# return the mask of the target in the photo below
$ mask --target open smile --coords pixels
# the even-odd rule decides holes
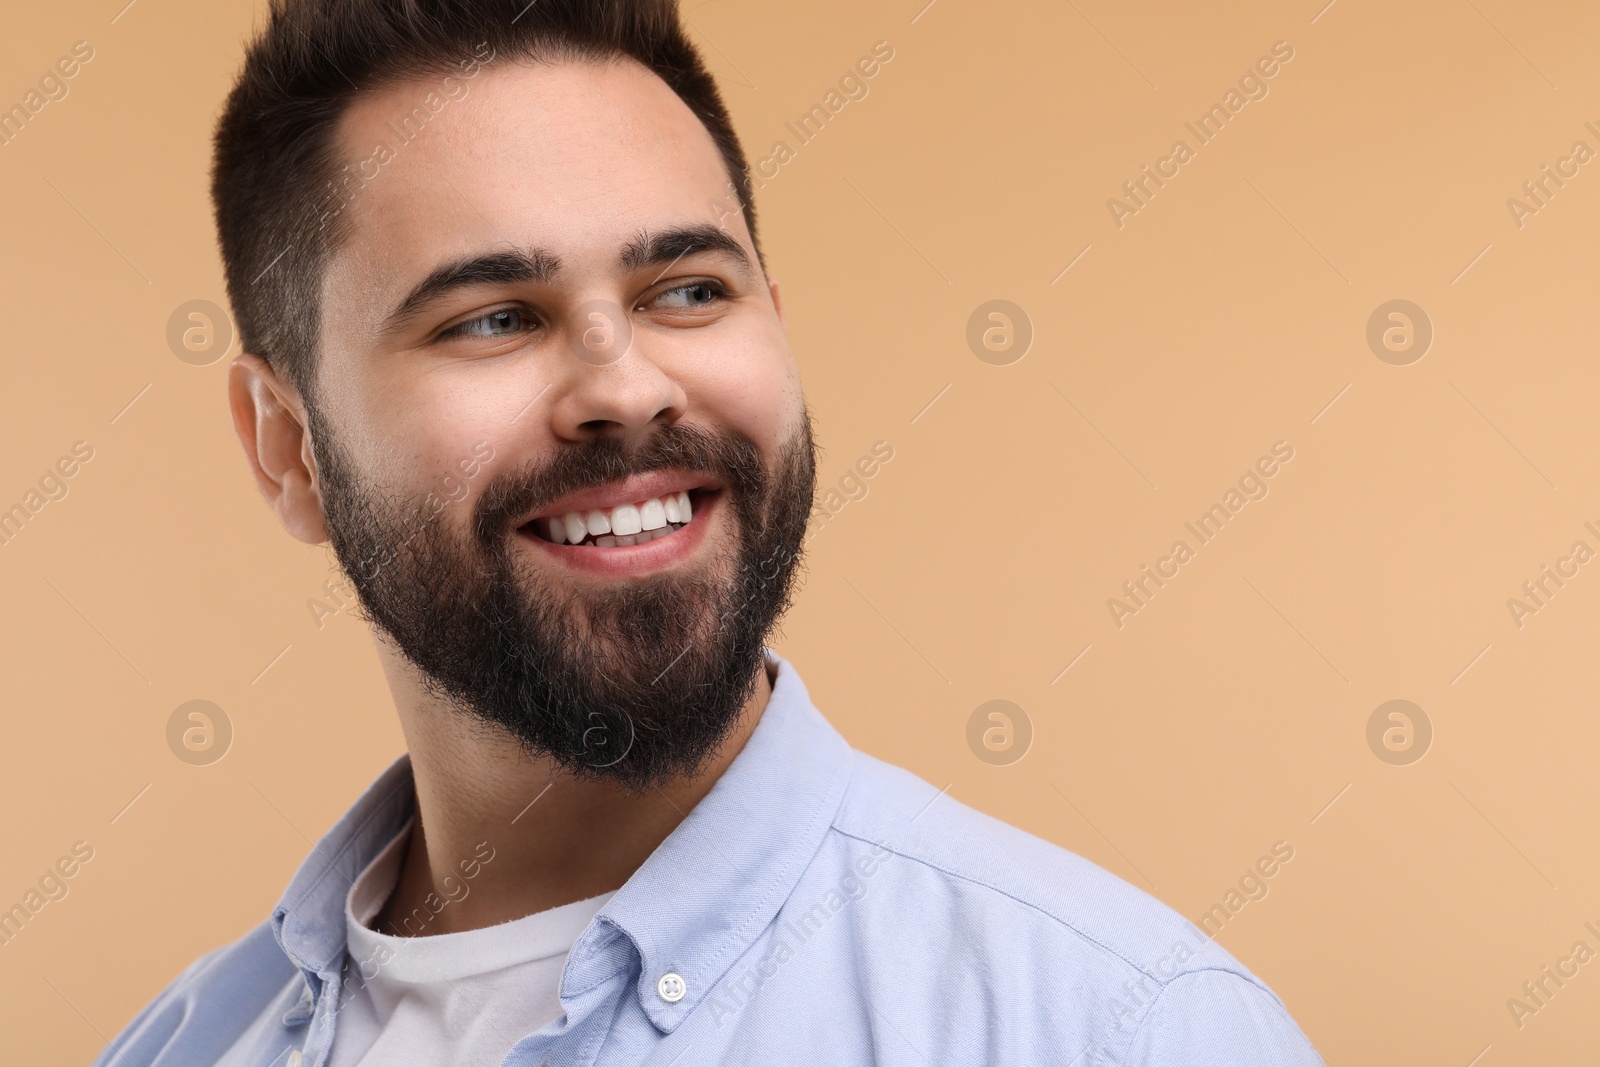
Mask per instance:
[[[616,505],[610,508],[593,508],[583,511],[572,510],[534,520],[531,525],[533,532],[554,544],[605,548],[647,543],[652,540],[669,536],[689,524],[694,515],[694,493],[700,494],[703,507],[706,498],[703,491],[680,490],[638,501]]]
[[[654,569],[688,557],[705,536],[709,518],[716,512],[723,490],[711,479],[675,472],[653,472],[614,485],[564,497],[518,527],[518,533],[570,566],[617,576]]]

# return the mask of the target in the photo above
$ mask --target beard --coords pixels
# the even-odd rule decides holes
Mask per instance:
[[[790,603],[815,487],[815,448],[808,411],[768,467],[754,442],[738,432],[668,424],[634,448],[610,436],[563,447],[550,461],[503,473],[484,488],[464,529],[443,520],[445,512],[402,500],[361,478],[313,404],[307,410],[327,526],[336,556],[358,595],[362,617],[388,635],[421,677],[425,691],[461,712],[473,726],[516,740],[528,755],[546,757],[578,779],[611,782],[635,793],[698,774],[727,738],[758,685],[765,641]],[[698,561],[635,579],[569,581],[560,562],[534,563],[518,544],[520,518],[572,492],[611,483],[632,474],[666,468],[709,474],[723,485],[715,503],[733,537],[701,542]]]

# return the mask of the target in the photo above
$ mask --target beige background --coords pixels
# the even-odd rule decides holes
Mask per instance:
[[[1600,151],[1600,18],[1591,5],[1484,1],[1189,4],[709,0],[688,14],[756,160],[879,39],[895,57],[759,194],[758,205],[821,435],[825,487],[883,439],[896,455],[812,540],[809,579],[776,647],[797,664],[822,709],[858,747],[909,768],[961,800],[1093,859],[1197,920],[1278,840],[1296,852],[1219,939],[1277,990],[1330,1064],[1550,1065],[1593,1053],[1600,1014],[1600,963],[1590,963],[1519,1029],[1505,1002],[1600,924],[1595,703],[1600,564],[1589,564],[1519,629],[1505,602],[1600,523],[1594,234],[1600,221],[1600,163],[1590,163],[1519,229],[1505,202],[1580,140]],[[308,609],[334,562],[282,533],[254,490],[224,410],[225,359],[199,368],[176,359],[164,336],[173,309],[195,298],[224,303],[206,192],[210,128],[259,10],[253,2],[11,4],[0,37],[0,104],[17,100],[79,39],[96,55],[0,154],[6,388],[0,394],[0,507],[10,507],[79,439],[95,456],[0,554],[4,615],[0,907],[13,905],[80,839],[95,856],[0,954],[8,1061],[84,1062],[186,963],[263,919],[314,840],[403,746],[366,631],[348,614],[317,628]],[[1295,459],[1120,630],[1105,605],[1279,439]],[[1280,39],[1295,58],[1121,230],[1105,202],[1176,139]],[[1020,304],[1036,332],[1026,357],[1006,367],[980,362],[964,340],[969,315],[990,298]],[[1427,757],[1406,767],[1381,762],[1365,739],[1369,715],[1391,698],[1418,703],[1435,729]],[[220,763],[190,767],[167,748],[168,716],[196,697],[222,706],[236,734]],[[1436,337],[1420,362],[1393,367],[1366,346],[1368,315],[1397,297],[1425,308]],[[992,767],[967,746],[968,717],[991,698],[1019,704],[1035,732],[1026,759]]]

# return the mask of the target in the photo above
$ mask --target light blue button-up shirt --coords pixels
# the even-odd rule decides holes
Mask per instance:
[[[1187,920],[1145,893],[1068,851],[970,809],[924,780],[853,749],[816,709],[792,665],[769,652],[778,669],[770,701],[745,746],[708,793],[590,922],[568,956],[558,993],[565,1016],[515,1041],[503,1067],[720,1064],[931,1065],[1308,1067],[1322,1062],[1272,990]],[[96,1067],[322,1065],[336,1032],[346,946],[345,899],[353,880],[406,823],[415,804],[410,760],[403,756],[381,776],[307,857],[269,918],[241,940],[202,956],[146,1007],[96,1060]]]

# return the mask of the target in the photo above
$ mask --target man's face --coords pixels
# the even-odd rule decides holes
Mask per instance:
[[[695,770],[730,729],[757,682],[763,641],[786,604],[815,484],[811,432],[773,289],[762,273],[720,156],[704,127],[662,81],[631,59],[612,63],[496,64],[465,78],[422,77],[358,99],[340,122],[339,149],[354,173],[339,201],[350,231],[324,275],[319,385],[308,413],[329,536],[370,617],[417,668],[430,691],[578,773],[642,788]]]

